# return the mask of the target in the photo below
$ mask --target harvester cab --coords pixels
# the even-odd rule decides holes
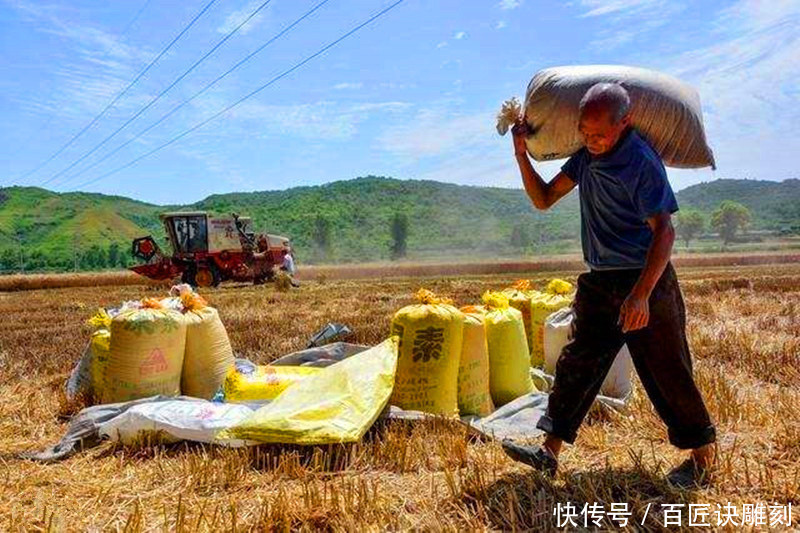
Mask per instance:
[[[214,217],[205,212],[176,212],[160,215],[167,239],[172,250],[172,256],[164,255],[153,237],[149,236],[135,239],[132,245],[132,254],[145,263],[132,267],[132,270],[151,279],[160,280],[174,279],[180,276],[183,282],[200,287],[216,286],[226,280],[261,282],[271,280],[275,274],[275,269],[282,264],[284,255],[290,250],[289,238],[275,235],[256,235],[250,228],[252,222],[249,217],[242,217],[234,213],[226,217]]]

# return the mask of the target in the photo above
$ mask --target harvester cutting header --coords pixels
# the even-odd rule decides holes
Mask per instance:
[[[170,280],[181,276],[182,282],[201,287],[216,286],[225,280],[262,282],[274,280],[276,272],[286,263],[286,256],[292,254],[290,240],[286,237],[269,234],[256,234],[250,229],[251,219],[234,213],[226,217],[215,217],[204,211],[164,213],[160,216],[172,251],[172,256],[165,256],[153,237],[148,236],[135,239],[132,244],[132,255],[146,263],[130,268],[136,273],[155,280]]]

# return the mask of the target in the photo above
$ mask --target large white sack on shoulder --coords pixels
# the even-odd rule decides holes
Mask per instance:
[[[572,339],[573,325],[575,316],[572,308],[567,307],[552,313],[545,322],[544,335],[545,370],[548,374],[555,375],[557,362],[563,348]],[[631,391],[631,381],[632,361],[627,345],[623,345],[616,357],[600,389],[600,394],[616,398],[623,398]]]
[[[223,429],[227,429],[240,422],[252,414],[253,410],[243,405],[210,402],[202,400],[177,400],[172,400],[140,404],[131,408],[100,426],[99,433],[102,437],[128,445],[157,432],[168,441],[185,440],[223,445],[233,447],[239,447],[251,444],[247,441],[236,439],[218,439],[214,436]]]
[[[579,102],[592,85],[601,82],[616,82],[626,88],[631,98],[631,116],[633,125],[660,155],[665,165],[680,168],[716,167],[713,154],[706,141],[699,95],[691,86],[671,76],[651,70],[633,67],[604,65],[551,67],[538,72],[528,84],[525,101],[525,118],[532,131],[526,142],[528,151],[535,160],[543,161],[567,158],[584,145],[578,130]]]

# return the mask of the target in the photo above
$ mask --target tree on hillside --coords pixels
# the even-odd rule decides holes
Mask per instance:
[[[393,260],[405,257],[407,250],[407,241],[409,224],[407,215],[403,213],[396,213],[392,221],[391,231],[392,237],[391,256]]]
[[[706,221],[702,213],[696,210],[690,209],[679,211],[676,217],[676,231],[679,237],[684,240],[688,249],[690,241],[700,235],[704,230]]]
[[[106,268],[106,256],[103,249],[98,244],[94,244],[82,254],[80,264],[82,270],[100,270]]]
[[[18,267],[18,255],[14,250],[10,248],[5,248],[0,254],[0,270],[4,272],[11,272],[15,271]]]
[[[512,229],[510,240],[511,246],[517,249],[527,248],[531,243],[531,237],[525,224],[515,224]]]
[[[712,227],[718,231],[724,245],[729,244],[735,237],[737,232],[746,229],[750,222],[751,216],[749,209],[740,203],[728,200],[724,200],[720,205],[712,214],[711,221]]]
[[[119,244],[115,242],[109,246],[107,255],[108,259],[107,263],[110,268],[115,268],[120,266],[120,262],[121,258],[119,252]]]
[[[326,260],[330,258],[332,245],[331,228],[331,224],[328,219],[321,215],[317,215],[312,231],[313,253],[315,260]]]
[[[30,255],[27,262],[27,268],[34,271],[39,271],[45,269],[47,266],[47,259],[42,252],[38,250],[34,250]]]

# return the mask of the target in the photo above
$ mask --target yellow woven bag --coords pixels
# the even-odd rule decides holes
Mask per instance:
[[[402,308],[393,316],[391,334],[398,336],[400,340],[396,382],[390,403],[404,409],[453,416],[458,415],[458,377],[463,339],[464,316],[459,310],[429,291],[423,289],[416,294],[420,303]]]

